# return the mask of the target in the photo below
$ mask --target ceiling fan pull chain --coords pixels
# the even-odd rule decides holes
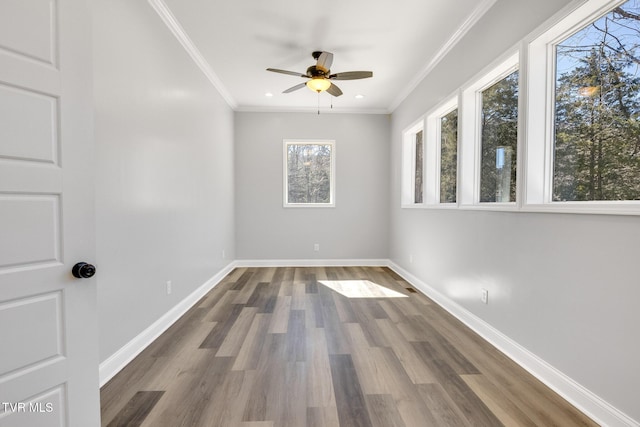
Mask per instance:
[[[320,112],[320,92],[318,92],[318,113],[317,113],[319,116]]]

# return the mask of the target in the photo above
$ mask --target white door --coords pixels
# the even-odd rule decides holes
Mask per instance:
[[[95,248],[92,165],[93,148],[90,14],[86,0],[0,0],[0,427],[70,426],[90,427],[99,425],[99,398],[95,279],[75,279],[70,272],[77,261],[94,262]]]

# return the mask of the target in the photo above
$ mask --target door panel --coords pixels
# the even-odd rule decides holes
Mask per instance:
[[[3,330],[3,346],[6,350],[0,362],[0,377],[27,368],[32,368],[36,365],[46,363],[50,360],[63,355],[64,338],[62,312],[62,297],[61,292],[53,292],[53,293],[29,297],[0,304],[0,325],[15,325]]]
[[[4,242],[19,242],[19,244],[3,244],[0,248],[0,267],[14,267],[45,262],[60,261],[60,236],[59,199],[57,195],[31,195],[17,194],[15,195],[0,195],[0,209],[3,213],[0,225],[0,235],[4,237]]]
[[[0,15],[0,46],[6,50],[47,64],[54,65],[56,57],[56,35],[57,24],[56,20],[57,2],[52,0],[2,0],[2,15]]]
[[[1,0],[0,5],[0,324],[3,328],[0,356],[0,426],[64,426],[91,427],[99,425],[98,363],[95,279],[74,279],[70,270],[78,261],[95,262],[95,245],[93,183],[93,140],[91,90],[91,41],[90,14],[86,0]]]
[[[57,101],[55,97],[4,85],[0,85],[0,116],[4,117],[5,126],[0,129],[0,157],[4,158],[28,160],[56,164],[58,147],[57,135],[58,109]],[[31,141],[28,145],[21,142],[26,140]],[[25,116],[24,111],[30,111],[29,116]]]
[[[10,405],[9,410],[14,414],[10,417],[0,418],[0,427],[63,427],[67,425],[67,416],[65,412],[66,403],[65,391],[64,386],[61,385],[32,397],[25,399],[25,401]]]

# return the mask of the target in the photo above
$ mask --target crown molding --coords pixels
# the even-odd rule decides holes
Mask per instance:
[[[237,108],[237,104],[222,82],[182,27],[177,19],[163,0],[148,0],[148,2],[167,27],[176,38],[196,64],[220,94],[229,106],[234,110]]]
[[[362,114],[385,115],[391,114],[387,109],[350,109],[332,107],[334,108],[320,108],[320,109],[312,107],[279,107],[257,106],[245,106],[236,108],[235,112],[271,113],[302,113],[325,114]]]
[[[414,90],[451,50],[464,36],[496,2],[498,0],[483,0],[478,5],[463,23],[443,45],[438,51],[423,67],[420,71],[403,90],[399,94],[391,104],[388,109],[389,113],[393,112]]]
[[[310,108],[275,108],[252,106],[240,107],[213,70],[211,66],[190,38],[177,19],[163,0],[147,0],[150,5],[196,64],[201,70],[227,103],[234,111],[245,112],[318,112]],[[483,0],[462,24],[404,89],[386,109],[369,109],[321,111],[323,113],[390,114],[403,102],[418,85],[437,65],[446,55],[493,5],[498,0]]]

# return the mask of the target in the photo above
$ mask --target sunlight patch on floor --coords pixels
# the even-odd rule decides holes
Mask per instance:
[[[404,298],[408,296],[375,283],[368,280],[320,280],[319,283],[349,298]]]

